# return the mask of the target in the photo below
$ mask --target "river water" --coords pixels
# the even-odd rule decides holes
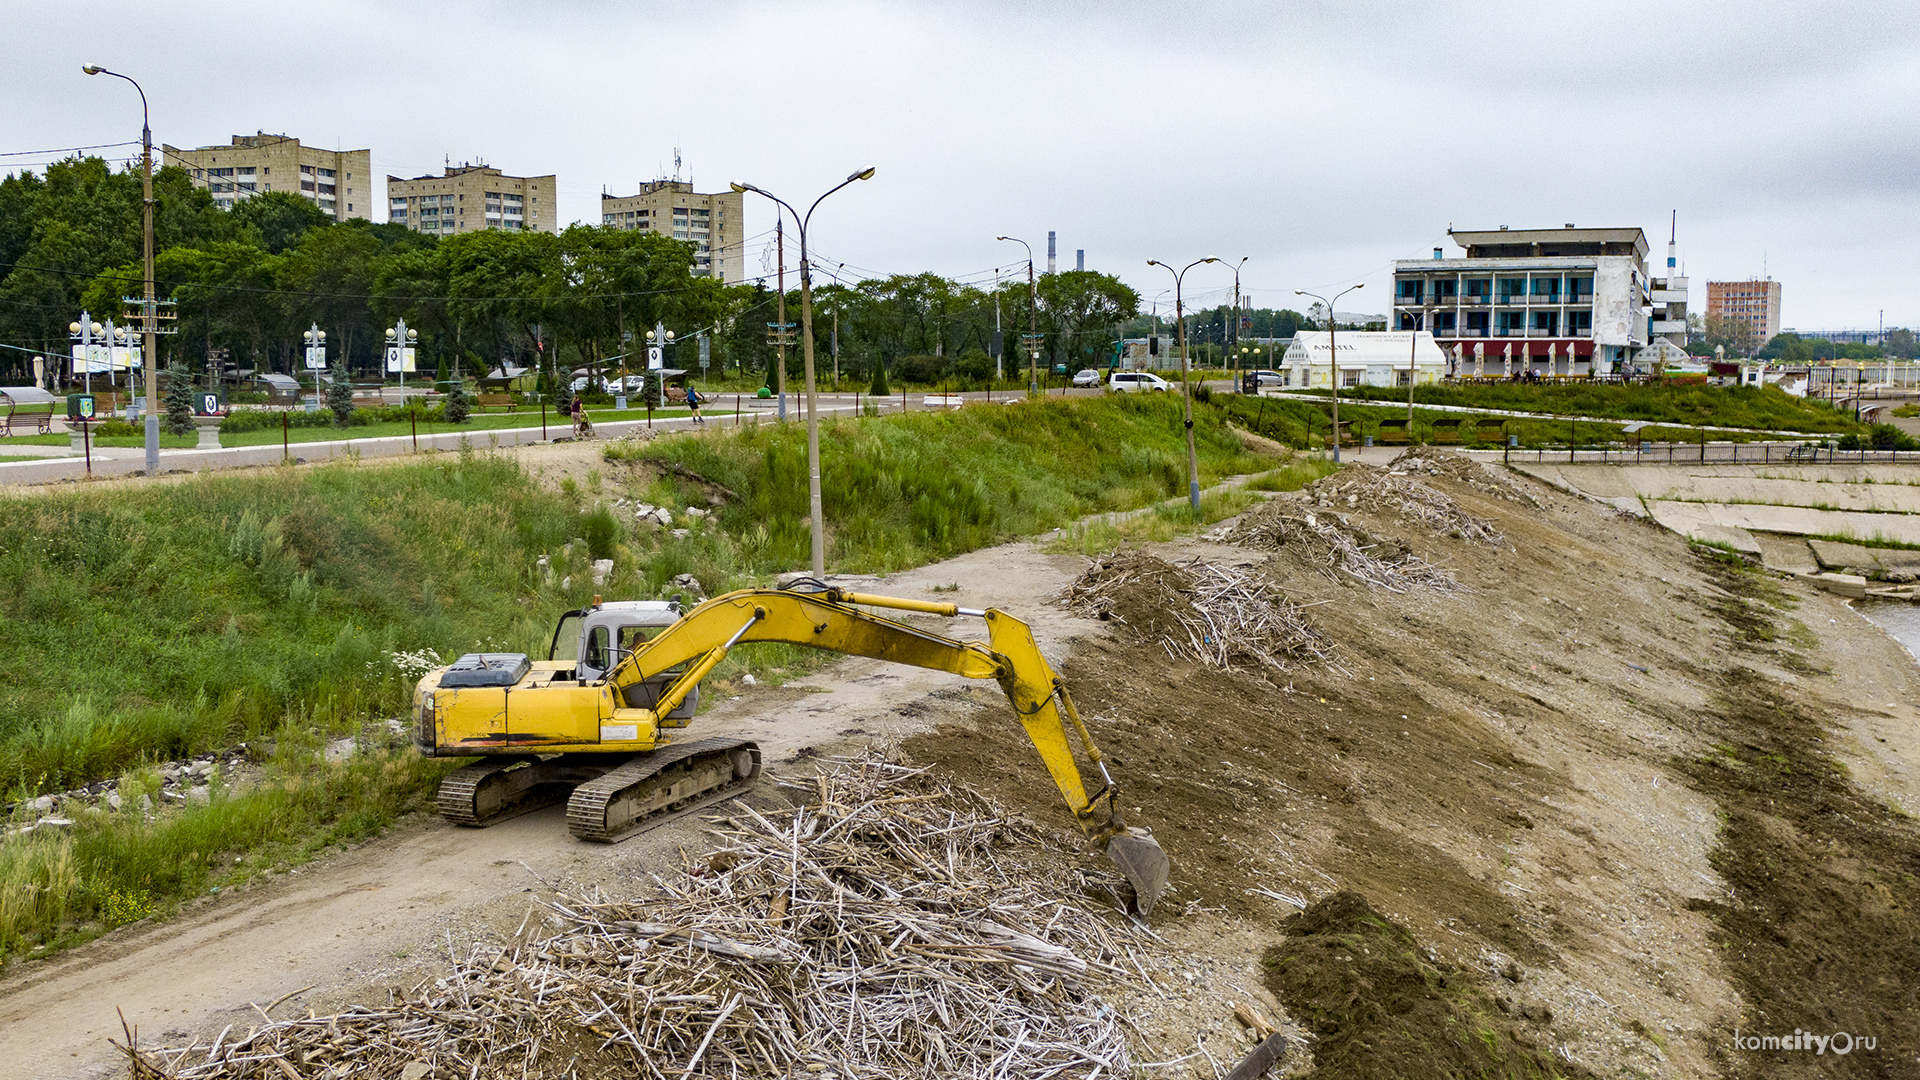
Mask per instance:
[[[1885,631],[1906,648],[1909,653],[1920,659],[1920,603],[1883,601],[1861,601],[1853,605],[1862,615]]]

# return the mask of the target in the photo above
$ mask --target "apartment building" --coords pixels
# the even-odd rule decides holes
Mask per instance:
[[[621,229],[652,231],[695,244],[694,274],[715,277],[723,281],[741,281],[745,276],[745,257],[743,239],[743,194],[731,191],[711,194],[695,193],[690,182],[662,179],[642,184],[636,196],[602,195],[602,225]]]
[[[1647,238],[1639,228],[1579,228],[1570,224],[1560,229],[1448,231],[1465,256],[1448,257],[1437,247],[1431,259],[1397,261],[1394,268],[1393,329],[1430,331],[1456,375],[1496,377],[1526,371],[1547,375],[1617,374],[1640,365],[1645,350],[1671,354],[1685,346],[1688,283],[1679,273],[1672,243],[1664,277],[1649,271]]]
[[[1764,345],[1781,332],[1781,282],[1767,279],[1729,282],[1708,281],[1707,312],[1708,317],[1735,318],[1747,322],[1754,330],[1756,347]]]
[[[441,176],[428,175],[407,179],[389,175],[386,179],[390,222],[405,225],[418,231],[442,236],[487,229],[557,232],[556,176],[511,177],[490,166],[464,164],[458,167],[448,166]]]
[[[236,201],[267,191],[283,191],[310,199],[334,221],[372,217],[373,185],[369,150],[330,151],[303,145],[300,140],[286,135],[260,132],[253,136],[234,135],[230,144],[184,149],[163,144],[161,163],[187,168],[195,185],[208,190],[223,209],[230,209]]]

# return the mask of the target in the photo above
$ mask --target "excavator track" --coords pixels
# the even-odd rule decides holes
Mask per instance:
[[[668,746],[635,759],[577,787],[568,802],[569,827],[574,836],[591,842],[615,842],[651,818],[749,785],[762,772],[762,757],[757,744],[745,739],[716,737]]]
[[[438,792],[438,810],[445,819],[455,824],[472,827],[485,827],[564,800],[566,789],[555,784],[538,758],[488,759],[456,770],[444,777]]]

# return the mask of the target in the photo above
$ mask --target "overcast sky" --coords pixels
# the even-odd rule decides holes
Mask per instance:
[[[0,18],[0,153],[137,139],[138,101],[124,82],[80,74],[89,62],[140,78],[151,101],[155,140],[193,147],[264,129],[332,149],[371,148],[376,174],[416,175],[479,158],[511,174],[558,174],[561,220],[598,221],[598,197],[672,172],[675,147],[699,191],[746,179],[798,203],[870,164],[878,174],[824,203],[811,229],[817,260],[868,275],[926,270],[990,282],[994,267],[1024,270],[1018,235],[1043,259],[1046,231],[1057,230],[1063,269],[1083,247],[1089,268],[1118,274],[1152,300],[1172,279],[1145,261],[1250,256],[1240,280],[1259,306],[1304,306],[1291,292],[1367,283],[1340,310],[1384,311],[1392,259],[1429,256],[1453,227],[1641,226],[1661,259],[1673,209],[1695,310],[1704,310],[1706,280],[1769,275],[1784,282],[1784,325],[1814,328],[1920,324],[1920,214],[1916,214],[1916,117],[1920,117],[1920,23],[1910,5],[1702,3],[1154,3],[1141,0],[914,3],[594,2],[509,3],[5,0]],[[1189,302],[1220,303],[1233,275],[1207,265],[1188,275]],[[749,197],[748,235],[772,229],[771,206]],[[748,273],[773,264],[754,244]]]

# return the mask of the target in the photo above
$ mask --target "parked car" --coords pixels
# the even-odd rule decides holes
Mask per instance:
[[[1280,372],[1262,369],[1243,372],[1241,378],[1241,392],[1247,394],[1256,394],[1262,389],[1283,387],[1286,383],[1286,379]]]
[[[1111,374],[1108,384],[1108,390],[1116,392],[1141,392],[1145,391],[1160,392],[1170,391],[1170,384],[1160,377],[1150,372],[1134,371],[1116,371]]]
[[[1100,373],[1095,369],[1084,369],[1075,374],[1071,382],[1071,386],[1077,388],[1097,388],[1100,384]]]

